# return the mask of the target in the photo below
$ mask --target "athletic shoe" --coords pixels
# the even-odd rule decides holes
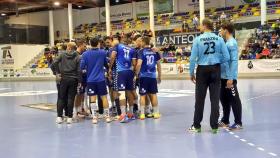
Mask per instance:
[[[219,132],[218,128],[216,129],[212,129],[212,133],[215,134],[217,134]]]
[[[233,125],[229,127],[229,130],[239,130],[243,129],[242,125],[234,123]]]
[[[110,116],[106,116],[105,119],[106,123],[109,123],[113,121],[111,119]]]
[[[118,121],[120,118],[120,116],[118,115],[114,117],[114,121]]]
[[[67,118],[67,124],[72,124],[73,123],[73,119],[71,118]]]
[[[128,123],[129,121],[129,119],[126,114],[122,114],[122,116],[121,114],[119,119],[120,123]]]
[[[154,113],[153,116],[154,119],[159,119],[161,117],[160,113]]]
[[[62,117],[57,117],[56,120],[57,125],[58,124],[62,124],[63,122],[63,121]]]
[[[93,117],[92,122],[93,124],[97,124],[98,122],[98,118],[97,117]]]
[[[145,114],[140,114],[140,120],[145,120]]]
[[[149,113],[145,114],[147,118],[153,118],[153,114],[152,113]]]
[[[201,128],[195,128],[193,124],[188,130],[189,132],[200,133],[201,132]]]
[[[218,126],[222,128],[228,128],[229,126],[229,124],[225,124],[225,123],[221,121],[222,122],[218,122]]]
[[[134,114],[132,113],[128,113],[127,115],[130,120],[136,120],[136,118]]]

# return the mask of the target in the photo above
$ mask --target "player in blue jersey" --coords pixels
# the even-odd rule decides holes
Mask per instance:
[[[98,96],[102,97],[101,98],[104,109],[105,118],[107,123],[111,122],[111,119],[109,113],[109,106],[107,98],[107,89],[106,85],[105,76],[104,66],[108,66],[107,63],[106,59],[107,55],[105,50],[101,49],[100,48],[100,43],[99,39],[95,38],[94,38],[90,40],[90,41],[92,48],[89,50],[83,53],[81,60],[81,70],[87,73],[87,93],[89,97],[89,100],[92,111],[93,118],[92,121],[93,125],[98,123],[98,119],[97,114],[98,107],[96,104],[97,95]]]
[[[140,78],[139,93],[141,95],[140,100],[140,119],[143,120],[145,119],[145,114],[146,96],[148,96],[151,101],[153,108],[153,115],[154,119],[156,119],[160,118],[157,95],[158,91],[158,89],[157,84],[161,82],[161,72],[160,55],[152,50],[150,46],[150,37],[142,37],[142,45],[145,47],[139,51],[137,59],[136,73],[135,76]],[[157,75],[156,71],[157,73],[158,71],[158,77]]]
[[[117,89],[115,89],[116,85],[115,86],[116,82],[114,82],[116,79],[116,64],[115,62],[112,66],[112,77],[108,72],[107,81],[109,83],[107,83],[109,91],[112,107],[112,112],[114,116],[115,114],[115,119],[117,119],[118,121],[120,114],[121,116],[121,112],[119,103],[119,99]],[[104,39],[105,44],[106,48],[105,50],[107,51],[107,56],[108,64],[110,64],[110,60],[112,51],[113,43],[113,38],[108,36],[107,35]]]
[[[78,89],[78,91],[75,98],[75,101],[73,113],[73,117],[74,119],[78,119],[78,115],[79,116],[83,117],[85,115],[82,115],[87,113],[83,113],[83,109],[90,114],[90,112],[87,107],[88,106],[84,106],[85,95],[86,83],[86,73],[85,73],[80,76],[82,76],[81,85]],[[77,47],[77,51],[81,57],[84,51],[86,51],[86,43],[81,39],[79,39],[75,41]]]
[[[133,39],[136,52],[136,58],[138,58],[139,53],[142,48],[142,37],[139,33],[139,35],[136,35]],[[153,117],[151,111],[150,101],[148,96],[146,96],[145,107],[145,114],[147,118],[151,118]],[[138,103],[138,95],[135,99],[134,109],[135,113],[136,111],[139,112],[138,105],[136,107],[136,100]],[[138,79],[135,81],[136,87],[139,87],[139,76]],[[136,60],[135,67],[136,69],[137,62]],[[136,90],[135,88],[135,92],[136,94]]]
[[[134,76],[133,67],[133,60],[137,60],[135,58],[135,50],[132,48],[124,44],[121,44],[126,43],[126,39],[122,39],[122,43],[120,43],[119,43],[121,39],[122,38],[118,37],[114,39],[114,47],[111,55],[110,64],[110,68],[109,73],[112,74],[112,68],[115,61],[116,63],[116,73],[117,71],[116,78],[116,84],[119,95],[120,105],[121,109],[121,113],[122,113],[119,119],[120,123],[124,123],[128,122],[128,118],[126,110],[126,99],[128,100],[129,108],[129,112],[127,113],[133,113],[133,100],[134,102],[133,90],[135,89],[135,85],[133,81]]]
[[[226,63],[221,65],[222,74],[221,75],[221,93],[220,98],[223,109],[223,117],[220,123],[219,124],[220,127],[227,127],[231,130],[239,130],[243,128],[242,125],[242,106],[237,87],[238,67],[238,48],[237,41],[233,38],[234,27],[232,23],[227,22],[223,24],[222,24],[221,28],[220,33],[224,38],[226,40],[226,44],[227,48],[229,51],[230,55],[230,59],[229,63]],[[234,123],[233,125],[229,127],[229,123],[230,124],[229,120],[231,108],[232,108],[234,116]],[[226,68],[227,64],[229,64],[229,68],[230,72],[228,76],[226,73]]]
[[[195,108],[193,124],[189,130],[195,132],[201,132],[201,122],[203,118],[203,115],[205,99],[207,93],[207,89],[209,88],[210,94],[211,108],[210,125],[214,134],[218,132],[219,105],[220,85],[221,73],[220,64],[224,63],[229,61],[229,53],[227,48],[223,39],[212,32],[213,30],[213,25],[212,20],[204,19],[201,26],[201,30],[203,33],[194,40],[191,53],[190,62],[190,72],[191,80],[196,84],[195,93]],[[196,63],[197,65],[196,77],[194,71]]]

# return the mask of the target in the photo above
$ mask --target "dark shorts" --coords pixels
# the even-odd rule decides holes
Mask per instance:
[[[135,90],[134,76],[134,72],[132,70],[128,70],[126,71],[122,71],[117,73],[117,82],[115,86],[117,86],[117,90],[120,91],[130,91]]]
[[[94,95],[102,96],[107,95],[107,91],[106,82],[104,81],[100,81],[102,82],[93,82],[87,83],[87,92],[88,96],[96,96]]]
[[[142,77],[141,79],[140,77],[139,93],[141,95],[151,94],[155,94],[158,93],[157,80],[156,78]]]

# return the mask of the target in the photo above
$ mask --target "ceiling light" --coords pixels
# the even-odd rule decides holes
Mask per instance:
[[[82,6],[80,5],[77,7],[82,8]]]
[[[55,6],[60,6],[60,2],[57,1],[55,2],[54,3]]]
[[[5,13],[1,13],[1,16],[6,16],[6,14]]]

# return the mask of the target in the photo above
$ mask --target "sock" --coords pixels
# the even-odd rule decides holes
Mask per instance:
[[[152,113],[151,112],[150,107],[151,106],[147,105],[145,107],[145,112],[148,114]]]
[[[109,117],[109,108],[105,108],[107,109],[104,109],[104,115]]]
[[[126,114],[126,106],[122,106],[120,107],[121,109],[121,114]]]
[[[155,107],[153,107],[153,113],[159,113],[159,107],[157,106]]]
[[[141,114],[145,114],[145,106],[140,106],[140,110]]]
[[[77,108],[77,112],[81,112],[82,110],[82,106],[78,106]]]
[[[76,116],[77,114],[77,107],[74,107],[73,110],[73,115]]]
[[[121,111],[119,101],[119,99],[115,99],[115,103],[117,110],[117,114],[120,115],[121,115]]]
[[[129,106],[129,113],[133,113],[134,106]]]
[[[98,107],[96,103],[90,103],[92,114],[95,118],[97,114]]]

